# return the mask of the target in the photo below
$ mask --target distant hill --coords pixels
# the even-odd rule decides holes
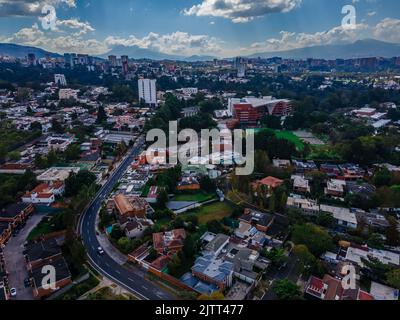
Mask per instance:
[[[367,39],[365,40],[360,40],[350,44],[316,46],[277,52],[263,52],[254,54],[248,57],[252,58],[263,57],[261,58],[281,57],[287,59],[305,59],[309,58],[322,59],[349,59],[356,58],[377,57],[392,58],[390,57],[400,56],[400,44],[389,43],[371,39]]]
[[[35,54],[36,58],[42,58],[46,56],[46,55],[50,55],[52,57],[60,57],[60,55],[55,53],[52,53],[42,49],[34,47],[17,45],[15,44],[4,43],[0,43],[0,54],[5,55],[13,56],[18,58],[22,58],[26,57],[29,53],[31,53]]]
[[[170,60],[191,61],[191,62],[198,61],[210,61],[214,59],[214,57],[208,56],[200,56],[196,55],[188,57],[179,55],[172,55],[159,52],[148,49],[144,49],[137,46],[124,46],[120,45],[115,47],[109,52],[105,54],[101,55],[101,57],[106,58],[110,55],[114,55],[118,57],[122,55],[127,55],[131,58],[136,59],[140,59],[163,60]]]

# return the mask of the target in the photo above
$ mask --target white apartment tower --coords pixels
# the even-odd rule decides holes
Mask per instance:
[[[54,75],[55,83],[56,85],[67,86],[67,82],[64,74],[56,74]]]
[[[146,104],[155,105],[156,107],[157,103],[156,84],[156,79],[139,79],[138,82],[139,96],[139,100],[144,100]]]

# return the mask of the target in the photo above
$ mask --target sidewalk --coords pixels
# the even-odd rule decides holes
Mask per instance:
[[[106,234],[101,233],[98,229],[99,217],[97,214],[96,219],[96,230],[97,238],[101,246],[106,253],[116,262],[120,265],[124,265],[128,260],[128,257],[120,252],[115,248],[109,240]]]

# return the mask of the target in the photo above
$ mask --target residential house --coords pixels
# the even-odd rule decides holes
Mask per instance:
[[[356,229],[358,224],[356,214],[348,208],[344,208],[326,205],[319,205],[316,200],[307,199],[300,197],[291,195],[287,200],[287,207],[301,210],[304,214],[309,215],[317,215],[323,212],[330,213],[335,218],[337,225],[347,228],[351,228]]]
[[[142,198],[133,196],[127,196],[122,194],[118,194],[114,199],[115,205],[118,211],[121,216],[134,217],[138,217],[145,218],[147,210],[148,204],[146,200]]]
[[[295,171],[298,173],[303,173],[318,170],[318,168],[314,161],[311,160],[307,161],[294,160],[293,159],[292,164],[295,168]]]
[[[180,251],[183,247],[185,238],[186,238],[186,233],[184,229],[177,229],[166,232],[153,233],[153,248],[160,254],[167,252],[176,252]]]
[[[206,254],[197,258],[192,268],[192,275],[204,282],[217,286],[220,291],[224,291],[231,286],[233,281],[234,265],[232,262],[225,261],[221,259],[216,258],[213,254]]]
[[[363,259],[368,261],[370,257],[371,258],[376,259],[382,263],[387,265],[396,266],[400,266],[400,254],[389,251],[370,248],[366,246],[361,246],[351,245],[347,250],[344,257],[344,261],[349,261],[356,264],[360,267],[364,267]]]
[[[22,197],[22,202],[26,203],[39,204],[50,205],[55,202],[55,197],[63,194],[65,189],[63,182],[58,181],[51,184],[43,183],[34,188],[32,191],[25,193]]]
[[[356,181],[358,182],[348,181],[346,185],[349,194],[356,195],[364,199],[368,199],[375,193],[376,189],[374,186],[368,183],[362,182]]]
[[[220,234],[216,235],[214,234],[208,233],[208,242],[204,249],[203,254],[207,255],[211,255],[215,257],[219,256],[224,249],[228,244],[230,239],[230,237],[224,234]]]
[[[399,299],[399,290],[376,282],[371,282],[370,294],[374,297],[375,300],[384,301],[398,301]]]
[[[27,246],[24,252],[25,257],[27,265],[27,269],[31,271],[32,270],[40,267],[50,263],[55,260],[59,259],[62,255],[62,252],[60,246],[54,238],[52,238],[47,240],[41,241]]]
[[[326,174],[330,177],[334,177],[334,178],[338,177],[341,173],[341,172],[338,166],[334,164],[321,164],[320,167],[320,171]]]
[[[43,281],[46,276],[47,278],[47,273],[43,273],[43,267],[39,267],[32,269],[30,274],[31,282],[33,285],[33,296],[36,298],[42,298],[50,296],[54,292],[59,290],[72,283],[72,278],[67,263],[63,257],[59,257],[59,258],[47,263],[47,265],[53,267],[55,271],[55,282],[49,285],[47,281]]]
[[[181,181],[178,183],[177,190],[181,191],[190,190],[200,190],[200,184],[197,178],[193,176],[188,176],[186,177],[182,177]]]
[[[320,205],[320,212],[324,212],[332,214],[332,215],[336,221],[337,225],[342,227],[356,229],[358,225],[356,214],[349,209],[347,208],[338,207],[326,205]]]
[[[257,187],[262,186],[264,186],[268,188],[268,190],[272,190],[277,188],[283,184],[284,182],[283,180],[270,176],[267,177],[261,180],[255,181],[257,182],[252,183],[252,186],[253,190],[257,189]]]
[[[0,222],[5,222],[10,223],[13,229],[17,227],[18,225],[22,224],[26,221],[28,217],[34,213],[34,208],[32,204],[22,203],[17,203],[19,204],[14,204],[10,205],[4,209],[0,212]]]
[[[274,216],[271,214],[261,212],[249,209],[245,209],[244,213],[239,219],[240,222],[246,223],[254,227],[259,231],[265,233],[272,224],[274,220]]]
[[[195,107],[191,107],[185,108],[182,109],[181,114],[183,118],[196,116],[199,112],[200,111],[200,107],[196,106]]]
[[[304,214],[310,215],[314,215],[318,214],[319,210],[319,207],[317,201],[309,199],[304,198],[299,196],[292,195],[288,197],[287,202],[287,207],[301,210]]]
[[[327,183],[327,186],[324,191],[327,196],[338,197],[343,197],[345,192],[346,182],[343,180],[333,179],[329,179]]]
[[[290,167],[291,166],[291,162],[290,160],[274,159],[273,162],[273,166],[278,168],[285,169]]]
[[[7,222],[0,222],[0,248],[7,243],[11,236],[12,235],[12,231],[11,224]]]
[[[353,164],[341,164],[343,165],[339,165],[340,170],[342,171],[341,178],[345,180],[346,181],[354,181],[361,180],[364,178],[365,174],[365,170],[360,167],[359,165]]]
[[[322,300],[330,300],[334,301],[341,300],[374,300],[374,297],[368,293],[358,288],[353,290],[345,290],[342,285],[342,281],[329,275],[323,275],[325,276],[321,279],[314,276],[311,276],[305,287],[305,294],[311,297]]]
[[[142,218],[121,216],[119,220],[119,223],[121,228],[125,233],[128,238],[133,239],[137,239],[142,237],[144,233],[145,230],[150,227],[154,224],[151,220]]]
[[[299,193],[307,193],[311,192],[311,188],[309,182],[310,181],[303,176],[299,175],[293,175],[292,174],[291,179],[293,182],[293,188],[294,192]]]

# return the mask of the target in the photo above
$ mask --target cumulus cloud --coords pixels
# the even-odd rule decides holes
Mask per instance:
[[[60,28],[64,27],[70,29],[77,30],[77,32],[73,34],[76,36],[81,36],[91,32],[94,32],[95,30],[90,24],[89,22],[82,22],[75,18],[71,18],[73,19],[61,20],[57,20],[56,23],[56,28]]]
[[[242,23],[250,21],[258,17],[264,16],[271,13],[283,13],[288,12],[299,6],[301,4],[301,0],[203,0],[202,4],[195,5],[190,8],[184,10],[183,13],[186,15],[207,16],[220,17],[226,18],[231,20],[235,23]]]
[[[398,43],[400,42],[400,20],[398,19],[386,18],[379,23],[378,23],[374,29],[373,34],[375,38],[380,39],[385,39],[386,41]]]
[[[18,16],[37,16],[41,14],[41,11],[44,5],[52,5],[57,7],[63,4],[68,7],[72,8],[76,7],[76,0],[0,0],[0,17],[4,17],[11,16],[15,17]]]
[[[376,29],[378,26],[372,28],[365,24],[358,24],[353,28],[343,28],[342,26],[338,26],[326,31],[313,33],[301,33],[282,31],[280,32],[281,38],[271,38],[264,41],[251,44],[249,48],[242,48],[240,49],[242,53],[254,53],[263,51],[268,52],[283,51],[313,46],[349,43],[365,38],[365,35],[370,34],[372,29]],[[380,40],[385,40],[380,37]]]
[[[140,48],[148,49],[169,54],[189,55],[202,54],[216,54],[221,51],[222,41],[206,35],[194,35],[184,32],[177,31],[173,33],[162,35],[152,32],[142,38],[137,38],[136,36],[132,35],[127,38],[120,38],[111,36],[105,39],[105,44],[112,47],[113,46],[120,45],[128,47],[136,46]]]

